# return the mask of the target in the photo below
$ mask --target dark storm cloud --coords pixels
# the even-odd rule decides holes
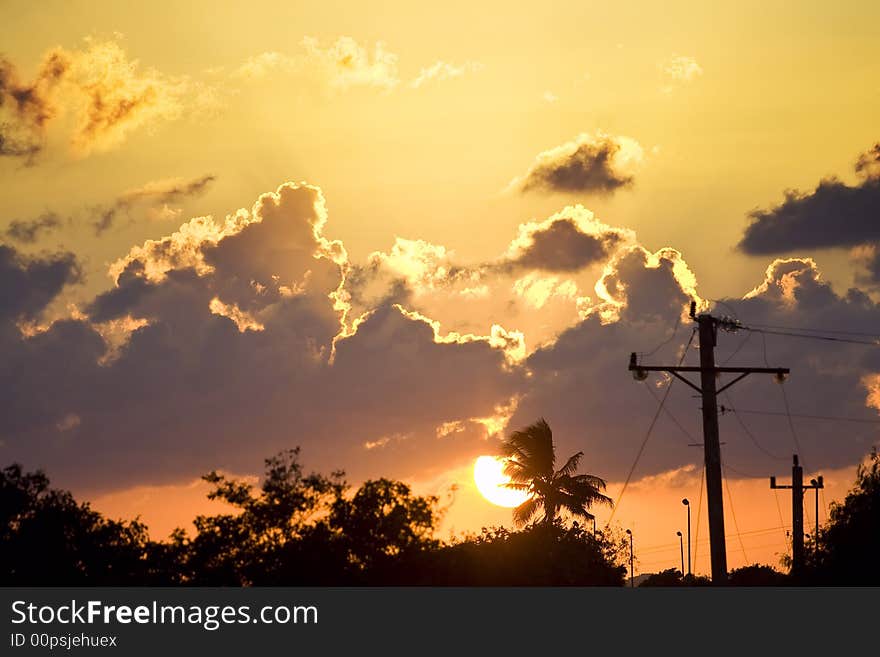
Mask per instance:
[[[808,193],[789,191],[781,204],[771,208],[750,213],[751,222],[739,244],[739,249],[749,254],[775,254],[790,253],[801,249],[857,246],[880,239],[880,179],[877,175],[880,150],[880,144],[858,158],[855,169],[864,180],[853,187],[833,178],[822,180],[813,191]]]
[[[26,244],[33,244],[43,235],[51,232],[60,227],[62,223],[60,217],[56,214],[52,212],[47,212],[33,219],[29,220],[13,220],[8,227],[5,232],[6,237],[14,241]]]
[[[631,186],[634,180],[633,167],[640,161],[642,154],[641,147],[631,139],[600,133],[594,136],[583,134],[574,140],[556,148],[540,153],[525,175],[514,181],[513,186],[523,192],[536,191],[550,191],[555,192],[609,194],[619,189]]]

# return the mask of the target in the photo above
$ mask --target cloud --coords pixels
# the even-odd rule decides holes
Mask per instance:
[[[347,466],[355,476],[377,475],[395,467],[418,472],[444,467],[448,460],[484,450],[486,427],[469,418],[486,418],[508,403],[523,376],[513,363],[521,348],[521,336],[497,326],[483,336],[444,331],[436,322],[392,303],[375,304],[347,335],[343,332],[345,305],[340,289],[351,266],[342,244],[325,236],[327,215],[320,189],[305,184],[286,184],[218,224],[209,218],[193,219],[172,235],[136,248],[112,267],[116,285],[87,304],[85,312],[26,335],[11,327],[0,344],[4,359],[2,409],[16,409],[0,418],[0,434],[10,438],[4,456],[49,468],[62,481],[101,489],[132,481],[170,481],[218,466],[245,473],[257,465],[261,456],[300,443],[317,467]],[[70,413],[80,418],[75,441],[62,441],[57,426]],[[467,429],[438,440],[436,426],[460,420]],[[380,443],[384,437],[411,434],[414,438],[367,450],[364,444]],[[32,315],[45,303],[45,298],[27,308]]]
[[[24,161],[25,165],[32,165],[36,157],[42,149],[40,142],[31,134],[12,134],[9,132],[17,127],[9,123],[0,123],[0,157],[20,158]]]
[[[629,137],[609,135],[599,132],[594,135],[584,133],[567,143],[541,153],[526,173],[510,183],[509,188],[523,192],[541,191],[606,195],[633,184],[635,170],[643,158],[643,150],[639,143]]]
[[[812,192],[787,191],[783,202],[771,208],[752,211],[750,221],[737,248],[748,254],[782,254],[808,248],[850,247],[880,240],[880,224],[876,221],[880,208],[880,177],[876,176],[876,147],[858,158],[856,170],[864,177],[859,184],[852,186],[833,178],[824,179]]]
[[[410,84],[411,87],[417,89],[430,82],[435,81],[442,81],[460,77],[470,72],[476,72],[483,68],[481,64],[477,62],[466,62],[460,66],[439,60],[430,66],[423,68],[416,77]]]
[[[21,254],[14,247],[0,244],[0,322],[35,318],[52,300],[64,286],[79,282],[82,277],[81,271],[74,255],[70,253],[60,253],[38,258],[28,258]]]
[[[26,83],[22,81],[15,66],[6,59],[0,59],[0,107],[8,108],[22,123],[37,128],[41,128],[58,114],[58,109],[53,101],[53,92],[69,72],[71,67],[70,56],[60,48],[47,53],[33,81]]]
[[[25,244],[33,244],[44,234],[49,233],[60,227],[62,223],[60,217],[56,214],[52,212],[47,212],[31,220],[13,220],[8,227],[5,232],[6,237],[14,241]]]
[[[703,74],[703,69],[693,57],[687,56],[676,55],[660,63],[659,67],[668,83],[661,89],[665,93],[670,93],[677,87],[691,82]]]
[[[320,41],[313,37],[306,37],[301,41],[302,53],[288,54],[276,51],[267,51],[251,57],[231,72],[232,77],[240,79],[259,80],[278,74],[296,77],[303,81],[310,81],[319,87],[340,91],[356,88],[372,88],[389,91],[399,87],[402,83],[398,67],[399,57],[396,53],[389,51],[383,42],[376,42],[371,48],[348,36],[341,36],[328,46],[322,46]],[[422,67],[418,74],[406,85],[410,88],[418,89],[430,84],[457,78],[482,69],[483,65],[478,62],[469,61],[459,64],[438,60],[428,66]]]
[[[82,49],[68,50],[58,47],[47,52],[33,80],[24,83],[14,63],[0,58],[0,110],[5,118],[0,129],[0,154],[23,158],[30,163],[44,149],[48,127],[65,114],[71,115],[69,141],[72,154],[78,157],[115,148],[137,129],[179,116],[182,109],[182,98],[188,91],[188,80],[164,75],[152,69],[142,69],[137,60],[131,60],[118,42],[87,39]]]
[[[608,301],[601,301],[585,312],[583,321],[564,332],[556,341],[534,352],[524,363],[532,375],[507,429],[524,426],[541,415],[551,423],[560,453],[585,450],[587,470],[621,481],[632,466],[669,378],[653,374],[644,384],[633,381],[626,364],[630,351],[651,353],[642,360],[649,364],[675,364],[684,354],[685,364],[696,364],[699,358],[693,347],[684,353],[692,329],[684,313],[691,298],[706,307],[695,291],[695,278],[681,267],[680,254],[670,250],[652,255],[639,247],[619,256],[607,269],[602,283],[617,306],[615,313],[607,313]],[[758,366],[787,366],[792,373],[783,393],[771,377],[752,376],[722,395],[719,402],[729,408],[743,409],[737,416],[729,412],[721,416],[724,464],[763,476],[790,462],[790,453],[798,451],[809,469],[840,467],[854,463],[877,442],[873,426],[849,423],[843,435],[839,423],[794,419],[794,437],[784,412],[788,403],[792,413],[877,419],[871,408],[873,374],[880,363],[875,348],[762,334],[718,332],[717,362]],[[733,312],[747,325],[801,326],[831,329],[844,325],[855,331],[876,331],[880,308],[858,289],[838,296],[821,277],[814,263],[806,258],[772,262],[762,283],[741,298],[723,298],[725,315]],[[676,383],[665,405],[684,430],[663,413],[635,470],[637,478],[700,462],[703,453],[687,445],[701,440],[699,403],[685,386]]]
[[[387,50],[385,44],[377,42],[371,51],[351,37],[341,36],[329,46],[322,47],[318,39],[306,36],[301,43],[303,54],[288,55],[274,51],[265,52],[250,58],[233,72],[234,77],[256,79],[264,78],[275,72],[311,77],[332,89],[345,90],[354,87],[372,87],[389,90],[399,85],[398,56]]]
[[[159,218],[175,217],[177,213],[169,208],[167,204],[178,202],[185,198],[201,195],[217,178],[213,175],[205,175],[200,177],[188,180],[177,178],[151,181],[140,187],[128,190],[119,196],[110,206],[98,211],[98,217],[94,223],[95,233],[100,234],[112,227],[118,214],[129,210],[138,205],[148,205],[153,208],[161,208],[158,214]]]
[[[856,162],[855,169],[856,173],[865,179],[870,180],[880,178],[880,142],[874,144],[874,146],[864,153],[860,155]]]
[[[79,279],[76,262],[68,253],[28,260],[9,247],[0,247],[0,276],[11,304],[0,309],[0,432],[4,459],[47,468],[60,485],[86,487],[93,491],[187,480],[213,468],[246,473],[258,468],[261,457],[298,443],[316,469],[347,468],[351,477],[429,478],[495,450],[499,436],[545,416],[551,424],[559,453],[586,452],[586,469],[614,481],[625,478],[658,405],[668,380],[658,375],[637,384],[627,370],[630,351],[645,352],[654,363],[695,362],[687,305],[692,299],[708,307],[682,254],[671,247],[648,252],[630,231],[600,225],[586,209],[574,207],[522,229],[498,263],[530,255],[514,269],[455,265],[450,250],[419,240],[399,241],[371,263],[352,263],[342,243],[328,235],[332,226],[321,189],[304,183],[287,183],[219,221],[203,216],[184,223],[174,233],[133,248],[111,267],[114,285],[71,316],[27,333],[19,328],[23,320],[36,319],[65,286]],[[792,412],[875,419],[880,356],[871,347],[756,334],[719,332],[718,362],[790,366],[792,374],[785,390]],[[772,379],[754,375],[723,395],[722,404],[741,410],[740,417],[766,452],[758,449],[729,412],[721,416],[725,464],[748,472],[774,472],[794,449],[810,468],[854,464],[876,439],[871,424],[853,424],[844,435],[837,425],[794,418],[796,442],[784,415],[748,415],[745,411],[780,412],[785,402]],[[808,258],[775,260],[755,288],[723,303],[747,325],[838,327],[868,332],[880,325],[880,307],[859,289],[836,294]],[[662,414],[637,467],[638,478],[699,464],[702,455],[687,443],[699,442],[699,401],[678,383],[665,406],[690,435]],[[555,241],[560,220],[567,231],[611,240],[606,256],[594,261],[590,250],[574,249],[569,270],[547,271],[534,245],[544,237]],[[566,328],[543,342],[518,323],[528,317],[548,323],[557,303],[571,312]],[[432,312],[447,302],[453,315],[476,323],[467,331]],[[460,290],[488,286],[488,295],[467,299]],[[377,287],[373,294],[359,294],[358,277]],[[374,270],[389,273],[388,278],[370,278]]]
[[[505,251],[492,260],[481,262],[467,262],[457,258],[454,250],[422,240],[397,238],[389,251],[379,251],[369,255],[366,265],[353,262],[346,278],[345,291],[352,321],[356,321],[372,308],[383,303],[396,303],[441,323],[444,332],[488,337],[489,327],[495,325],[523,336],[522,351],[526,354],[555,337],[579,317],[579,309],[591,303],[589,296],[603,267],[617,251],[635,243],[635,234],[630,230],[611,227],[601,222],[585,207],[579,205],[566,207],[546,219],[522,223]]]
[[[632,241],[636,238],[632,231],[612,228],[598,221],[592,213],[581,205],[567,207],[558,213],[541,222],[530,222],[519,225],[517,237],[511,242],[505,255],[497,266],[512,268],[541,270],[555,272],[574,272],[607,259],[616,247],[625,241]]]

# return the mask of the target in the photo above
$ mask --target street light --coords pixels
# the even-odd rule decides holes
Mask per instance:
[[[630,580],[631,588],[634,587],[634,573],[633,564],[634,560],[633,545],[633,537],[632,533],[630,529],[626,529],[626,534],[628,534],[630,541]]]
[[[683,540],[683,536],[681,531],[677,531],[676,533],[680,540],[681,569],[682,577],[684,579],[684,557]]]
[[[692,561],[691,560],[691,511],[688,498],[684,498],[681,503],[687,507],[687,526],[688,548],[688,576],[692,575],[691,574]],[[684,577],[684,572],[682,569],[683,575]]]

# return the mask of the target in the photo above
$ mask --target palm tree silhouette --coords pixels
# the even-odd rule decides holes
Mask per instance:
[[[528,492],[532,496],[513,510],[513,521],[518,525],[524,525],[543,508],[544,514],[543,522],[552,524],[559,511],[565,511],[574,516],[590,519],[594,517],[588,510],[595,503],[611,505],[612,500],[601,492],[605,489],[605,481],[594,475],[577,475],[578,463],[585,453],[579,452],[570,457],[562,468],[555,470],[555,452],[550,425],[542,418],[536,422],[519,431],[515,431],[501,444],[501,453],[505,458],[504,473],[512,480],[504,486],[509,488]]]

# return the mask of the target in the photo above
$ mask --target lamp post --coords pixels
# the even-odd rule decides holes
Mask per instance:
[[[677,531],[676,533],[680,540],[681,569],[682,577],[684,579],[684,555],[683,540],[683,536],[681,531]]]
[[[630,535],[629,536],[630,542],[630,582],[631,588],[634,587],[634,570],[633,565],[634,561],[633,544],[633,537],[632,533],[630,529],[626,529],[626,534]]]
[[[687,526],[688,548],[688,570],[687,575],[690,576],[691,574],[692,563],[691,558],[691,511],[688,498],[684,498],[681,503],[687,507]],[[683,577],[684,575],[684,569],[682,569]]]

